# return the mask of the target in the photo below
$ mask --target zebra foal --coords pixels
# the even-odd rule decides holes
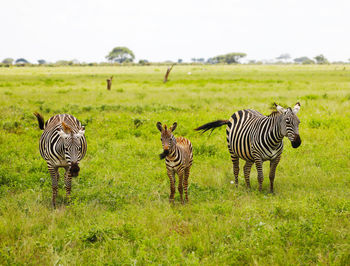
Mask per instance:
[[[229,120],[219,120],[208,123],[197,128],[194,130],[205,132],[209,130],[213,131],[214,129],[223,125],[227,125],[226,131],[228,147],[233,165],[233,170],[235,178],[235,184],[238,185],[239,163],[239,158],[246,161],[244,168],[244,175],[247,187],[250,188],[250,172],[252,166],[255,162],[258,174],[259,190],[262,191],[263,175],[263,162],[269,160],[270,162],[270,172],[269,176],[270,182],[270,192],[273,193],[276,168],[280,160],[283,149],[283,137],[287,137],[291,142],[293,148],[299,147],[301,143],[299,132],[299,125],[300,121],[296,115],[300,109],[299,101],[292,110],[290,107],[286,109],[276,104],[275,105],[277,110],[266,116],[254,110],[248,109],[238,111],[232,115]]]
[[[61,167],[65,168],[65,173],[64,180],[67,199],[69,200],[71,189],[71,185],[72,177],[78,176],[80,170],[79,163],[85,156],[87,148],[86,140],[84,135],[85,129],[81,124],[74,116],[67,114],[61,114],[53,116],[44,123],[44,119],[42,115],[38,113],[34,113],[38,121],[40,130],[44,130],[41,136],[39,144],[40,155],[46,160],[48,168],[52,181],[52,192],[53,190],[52,202],[54,209],[56,206],[56,198],[58,190],[59,173],[57,168]]]
[[[166,166],[167,172],[170,182],[170,195],[169,199],[170,203],[174,203],[175,187],[175,174],[176,172],[179,178],[178,190],[180,194],[181,201],[182,205],[184,203],[183,194],[183,189],[185,192],[185,201],[188,202],[188,179],[193,159],[192,146],[191,142],[187,139],[183,137],[174,138],[173,132],[177,126],[176,121],[169,129],[165,124],[163,128],[161,123],[157,122],[156,126],[161,133],[161,138],[163,150],[163,153],[160,154],[160,159],[165,159]]]

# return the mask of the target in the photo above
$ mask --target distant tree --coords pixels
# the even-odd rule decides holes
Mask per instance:
[[[28,61],[27,60],[23,58],[20,58],[16,60],[15,63],[16,64],[27,64],[30,62]]]
[[[294,59],[295,64],[296,63],[303,64],[310,64],[315,63],[313,60],[305,56],[301,57],[299,57]]]
[[[311,59],[307,60],[306,60],[301,63],[305,65],[306,64],[315,64],[315,61]]]
[[[14,59],[10,58],[6,58],[1,62],[4,64],[9,64],[9,65],[13,64]]]
[[[207,61],[208,64],[217,64],[218,62],[219,61],[213,58],[208,58]]]
[[[183,59],[178,59],[177,62],[181,64],[183,61]]]
[[[133,62],[134,58],[135,58],[134,54],[131,50],[126,47],[115,47],[106,57],[109,61],[114,62],[122,63],[125,62]]]
[[[225,62],[229,64],[238,63],[240,59],[246,56],[246,54],[244,53],[230,53],[225,55]]]
[[[191,58],[191,61],[194,62],[204,63],[205,61],[205,59],[203,58]]]
[[[47,63],[44,59],[41,59],[37,60],[37,61],[39,65],[43,65]]]
[[[68,66],[70,66],[74,64],[73,61],[74,60],[59,60],[55,62],[55,65],[64,66],[70,65]]]
[[[138,63],[138,64],[143,65],[149,65],[149,61],[145,59],[140,59]]]
[[[325,58],[323,54],[321,54],[319,55],[314,57],[314,60],[315,58],[317,64],[325,64],[329,63],[327,59]]]
[[[276,57],[277,60],[281,60],[286,61],[290,59],[291,58],[290,54],[286,53],[282,54],[280,56]]]
[[[217,56],[212,58],[210,61],[213,62],[221,63],[234,64],[239,63],[239,59],[240,59],[246,56],[246,54],[244,53],[227,53],[229,54],[221,55]]]

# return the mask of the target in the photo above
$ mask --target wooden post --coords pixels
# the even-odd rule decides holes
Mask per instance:
[[[175,64],[173,64],[170,68],[169,66],[164,77],[164,81],[162,82],[166,83],[168,81],[168,77],[170,73],[170,72]]]
[[[112,76],[108,79],[107,80],[107,90],[111,90],[113,76]]]

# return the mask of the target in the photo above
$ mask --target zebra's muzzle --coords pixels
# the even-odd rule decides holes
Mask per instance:
[[[78,164],[79,163],[72,163],[70,169],[70,175],[73,177],[77,177],[79,173],[80,169],[80,168]]]
[[[301,144],[301,139],[299,135],[295,135],[297,136],[293,139],[295,140],[291,142],[293,148],[298,148]]]
[[[168,154],[169,156],[169,150],[167,149],[163,151],[164,152],[159,155],[160,157],[160,159],[164,159]]]

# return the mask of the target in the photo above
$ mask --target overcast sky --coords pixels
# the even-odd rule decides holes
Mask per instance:
[[[271,59],[288,52],[292,57],[307,56],[312,57],[322,53],[331,61],[340,60],[347,61],[350,57],[350,0],[217,0],[213,1],[205,0],[196,1],[186,0],[145,0],[141,1],[127,0],[1,0],[0,9],[1,40],[0,45],[0,60],[6,57],[18,58],[23,57],[32,62],[41,59],[53,62],[62,59],[69,60],[74,59],[87,62],[101,62],[114,46],[126,46],[134,52],[137,59],[146,59],[153,61],[177,60],[179,57],[189,62],[192,57],[205,58],[229,52],[244,52],[248,54],[248,59]]]

